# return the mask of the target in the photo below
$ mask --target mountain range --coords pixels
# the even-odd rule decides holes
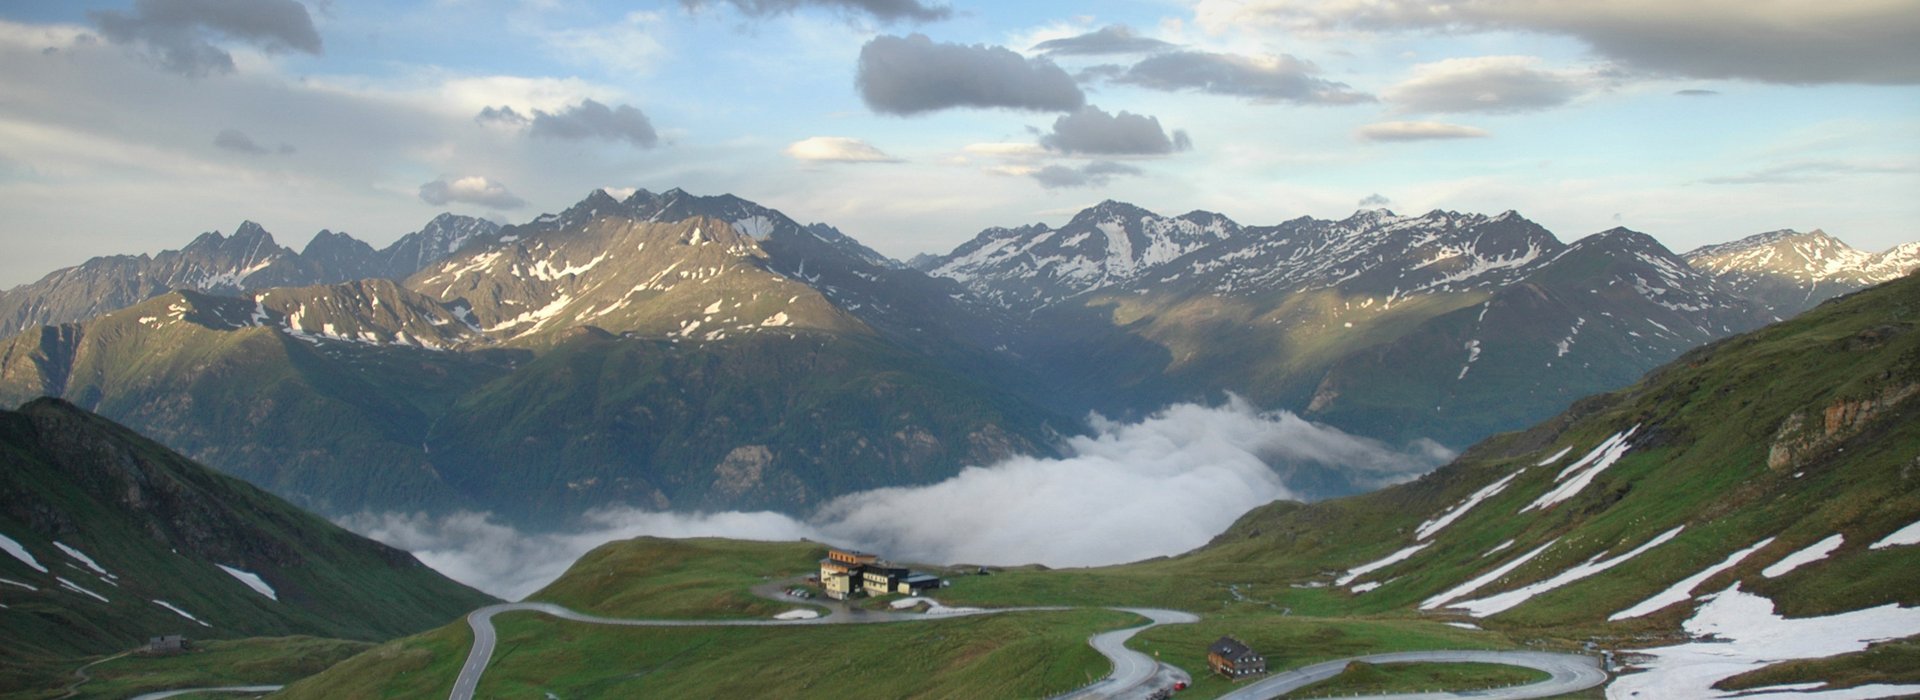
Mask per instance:
[[[254,226],[151,257],[100,258],[0,295],[0,304],[25,331],[0,343],[0,400],[61,396],[324,514],[374,510],[489,509],[522,524],[555,526],[594,506],[623,503],[670,509],[769,508],[796,513],[848,491],[932,481],[1016,454],[1050,455],[1090,410],[1126,418],[1181,401],[1218,401],[1224,391],[1395,444],[1426,438],[1457,447],[1555,414],[1579,396],[1623,386],[1684,351],[1794,311],[1771,300],[1783,289],[1817,300],[1896,274],[1918,262],[1911,254],[1828,254],[1788,265],[1771,233],[1680,257],[1644,234],[1617,228],[1566,243],[1522,215],[1362,211],[1339,222],[1306,218],[1252,227],[1206,211],[1168,218],[1131,205],[1105,201],[1058,227],[990,228],[947,255],[895,262],[825,224],[806,224],[741,198],[640,190],[619,200],[598,189],[572,207],[511,227],[446,215],[383,250],[325,231],[297,255]],[[1318,498],[1359,490],[1336,479],[1307,494]]]

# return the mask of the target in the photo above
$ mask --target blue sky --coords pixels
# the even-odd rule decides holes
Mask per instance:
[[[613,3],[542,0],[328,1],[113,0],[0,5],[0,193],[1,285],[17,284],[93,255],[157,251],[252,218],[296,248],[324,227],[383,245],[447,209],[516,223],[569,205],[596,187],[738,193],[806,221],[827,221],[894,257],[947,250],[988,226],[1063,221],[1079,208],[1111,197],[1170,214],[1208,208],[1249,224],[1346,215],[1375,194],[1397,212],[1518,210],[1569,240],[1620,224],[1648,232],[1679,251],[1775,228],[1821,228],[1869,251],[1920,238],[1920,9],[1910,0],[1648,2],[1644,0],[1203,0],[1081,3],[896,0],[711,0]]]

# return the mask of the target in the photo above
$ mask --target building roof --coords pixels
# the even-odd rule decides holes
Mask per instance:
[[[1238,661],[1247,657],[1256,655],[1251,648],[1238,640],[1229,636],[1222,636],[1209,647],[1209,653],[1217,654],[1231,661]]]

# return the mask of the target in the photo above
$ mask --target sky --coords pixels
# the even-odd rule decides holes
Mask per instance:
[[[0,6],[0,287],[13,286],[95,255],[157,252],[253,219],[295,249],[326,228],[383,246],[447,210],[515,224],[569,206],[596,188],[739,194],[805,222],[828,222],[889,256],[947,251],[987,227],[1060,222],[1101,199],[1124,200],[1169,215],[1205,208],[1254,225],[1383,205],[1398,212],[1517,210],[1568,240],[1620,225],[1647,232],[1677,251],[1770,230],[1820,228],[1870,252],[1920,237],[1920,2],[1905,0],[1169,0],[1078,2],[971,0],[422,0],[414,3],[343,0],[16,0]]]

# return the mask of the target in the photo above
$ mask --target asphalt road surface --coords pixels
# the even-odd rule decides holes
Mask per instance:
[[[1060,700],[1077,700],[1097,698],[1123,699],[1144,698],[1156,690],[1170,687],[1177,681],[1191,681],[1187,673],[1147,655],[1127,648],[1124,644],[1140,632],[1165,624],[1188,624],[1200,620],[1193,614],[1172,610],[1137,608],[1116,608],[1146,617],[1151,621],[1147,625],[1095,634],[1089,644],[1112,662],[1114,669],[1106,678],[1082,689],[1056,697]]]
[[[1550,674],[1551,679],[1530,685],[1493,689],[1367,696],[1365,700],[1449,700],[1465,698],[1476,700],[1523,700],[1548,697],[1575,692],[1603,684],[1609,679],[1595,659],[1585,656],[1540,652],[1498,651],[1430,651],[1388,653],[1338,659],[1276,674],[1222,696],[1219,700],[1267,700],[1339,674],[1349,662],[1358,661],[1376,664],[1426,662],[1451,663],[1489,663],[1533,668]]]
[[[280,690],[284,686],[276,685],[261,685],[259,686],[234,686],[179,689],[149,693],[134,696],[131,700],[160,700],[177,696],[195,693],[247,693],[257,695],[268,693]]]

